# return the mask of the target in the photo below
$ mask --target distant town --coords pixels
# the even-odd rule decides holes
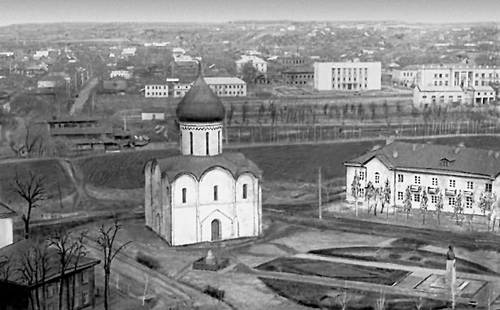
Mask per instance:
[[[500,121],[499,23],[434,24],[393,22],[335,22],[243,21],[222,23],[83,23],[25,24],[0,27],[0,310],[131,309],[500,309]]]

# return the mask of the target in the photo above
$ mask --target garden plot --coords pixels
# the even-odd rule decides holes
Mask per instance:
[[[340,263],[317,260],[297,258],[288,258],[282,257],[258,266],[257,269],[267,271],[291,273],[300,275],[317,276],[339,279],[349,281],[353,281],[379,284],[391,286],[397,283],[411,273],[407,271],[381,268]]]

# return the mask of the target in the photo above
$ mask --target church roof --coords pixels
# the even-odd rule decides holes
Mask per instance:
[[[192,156],[180,155],[156,160],[160,167],[162,174],[166,174],[169,181],[172,181],[183,174],[192,174],[198,180],[200,180],[203,174],[214,167],[220,167],[228,170],[232,174],[235,179],[245,173],[250,173],[261,179],[262,172],[255,163],[248,159],[241,153],[224,153],[216,156]]]
[[[1,202],[0,203],[0,218],[5,218],[14,217],[16,214],[16,212],[11,209],[5,204]]]
[[[223,120],[225,116],[225,108],[218,96],[214,94],[210,87],[206,83],[200,68],[198,76],[191,88],[177,106],[176,114],[180,122],[219,122]]]

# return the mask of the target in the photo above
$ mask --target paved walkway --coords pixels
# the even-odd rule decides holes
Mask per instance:
[[[392,286],[373,283],[361,282],[325,277],[304,275],[281,272],[262,271],[254,268],[255,276],[267,278],[277,279],[315,284],[344,288],[363,290],[377,293],[384,292],[392,294],[400,294],[409,296],[438,299],[439,300],[450,300],[450,295],[446,292],[432,292],[414,288],[432,274],[442,275],[446,272],[441,269],[426,268],[422,267],[401,265],[391,263],[379,262],[369,262],[337,257],[328,257],[311,254],[297,254],[292,257],[298,258],[316,260],[372,267],[391,269],[404,270],[412,273],[405,278]],[[499,298],[500,288],[500,277],[488,275],[465,273],[459,272],[456,277],[471,280],[486,281],[493,291],[497,292],[492,300]],[[487,301],[485,287],[481,287],[472,298],[457,297],[455,302],[466,304],[473,300],[477,302],[481,305],[485,306]]]

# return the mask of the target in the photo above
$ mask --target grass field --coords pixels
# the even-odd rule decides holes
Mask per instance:
[[[62,198],[74,192],[76,188],[72,180],[65,169],[63,167],[60,161],[56,159],[42,159],[38,160],[25,160],[17,162],[14,164],[6,162],[7,163],[0,163],[0,199],[8,203],[16,203],[22,201],[18,194],[14,191],[14,184],[17,172],[22,181],[29,177],[29,172],[32,172],[36,176],[42,176],[44,179],[43,184],[45,187],[48,199],[54,198],[58,199],[60,194]]]
[[[354,310],[370,310],[377,309],[376,305],[378,300],[383,294],[351,289],[347,289],[336,287],[274,279],[259,278],[267,286],[278,294],[284,297],[306,306],[316,308],[338,310],[342,310],[342,302],[345,293],[347,303],[347,309]],[[419,300],[419,298],[390,294],[384,294],[385,300],[384,309],[389,310],[414,310],[418,304],[422,305],[421,309],[443,309],[447,306],[447,301],[442,301],[427,299],[423,299]],[[469,309],[461,305],[457,305],[458,309]]]
[[[269,271],[292,273],[302,275],[318,276],[354,281],[380,284],[387,285],[393,285],[409,274],[407,271],[389,269],[348,264],[307,259],[285,257],[281,257],[258,266],[257,269]]]
[[[227,152],[236,151],[244,153],[247,157],[255,162],[264,172],[264,181],[309,182],[314,183],[317,179],[317,170],[321,166],[324,179],[345,177],[345,171],[344,162],[369,150],[376,145],[382,145],[384,141],[376,141],[353,142],[313,145],[265,146],[226,150]],[[95,186],[102,187],[127,189],[143,187],[143,174],[142,170],[146,162],[153,158],[172,156],[178,154],[178,150],[155,150],[153,151],[141,151],[107,154],[90,157],[84,157],[73,160],[74,164],[82,171],[85,181]],[[500,137],[485,137],[460,137],[433,139],[433,143],[456,145],[463,143],[468,147],[473,147],[500,150]],[[416,142],[425,142],[425,140],[410,140]]]

